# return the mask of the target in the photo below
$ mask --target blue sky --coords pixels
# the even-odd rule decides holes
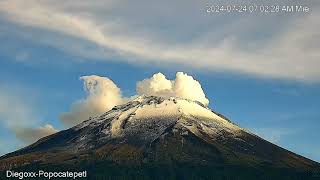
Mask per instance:
[[[7,153],[28,144],[15,129],[20,128],[38,131],[49,123],[56,131],[67,128],[59,119],[60,113],[69,111],[71,104],[86,96],[80,77],[86,75],[97,75],[111,78],[126,97],[135,95],[136,82],[151,77],[154,73],[161,72],[169,79],[174,79],[177,71],[186,72],[200,82],[205,93],[210,102],[209,106],[225,115],[240,126],[247,129],[276,144],[319,162],[320,158],[320,143],[316,143],[320,136],[319,130],[320,106],[320,76],[319,31],[319,4],[314,0],[300,1],[314,8],[311,13],[286,15],[282,14],[233,14],[207,15],[204,10],[207,3],[188,1],[164,2],[135,4],[125,1],[121,2],[96,0],[89,3],[82,1],[75,3],[71,1],[30,1],[26,4],[22,0],[0,1],[0,97],[0,154]],[[179,8],[185,10],[177,12]]]

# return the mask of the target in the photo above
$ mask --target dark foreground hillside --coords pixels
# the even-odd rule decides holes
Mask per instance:
[[[50,171],[79,171],[86,170],[88,174],[88,179],[196,179],[235,180],[239,179],[250,180],[278,179],[281,180],[320,179],[320,169],[318,164],[311,161],[287,152],[290,156],[276,160],[272,160],[272,155],[269,159],[261,159],[260,155],[252,156],[238,152],[232,153],[231,145],[223,147],[216,144],[208,144],[191,134],[184,135],[169,133],[165,137],[154,142],[148,147],[140,147],[135,144],[109,144],[101,147],[94,151],[84,152],[77,154],[69,154],[61,151],[37,152],[5,159],[1,160],[2,170],[5,162],[13,162],[22,164],[26,162],[35,162],[14,168],[17,171],[38,171],[39,169]],[[5,173],[3,170],[0,177],[4,178]]]

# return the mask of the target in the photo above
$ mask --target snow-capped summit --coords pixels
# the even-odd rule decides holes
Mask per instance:
[[[208,108],[198,102],[174,97],[167,98],[152,96],[140,96],[124,105],[116,106],[109,111],[97,117],[91,118],[72,128],[75,131],[80,131],[81,129],[88,128],[93,129],[99,126],[99,132],[103,139],[124,138],[133,136],[143,142],[149,143],[158,138],[169,128],[182,128],[196,135],[200,133],[200,129],[213,138],[220,137],[222,132],[226,134],[235,136],[242,131],[242,129],[216,114]],[[87,133],[85,135],[79,138],[79,142],[91,141]],[[84,148],[89,146],[82,145],[83,149]]]

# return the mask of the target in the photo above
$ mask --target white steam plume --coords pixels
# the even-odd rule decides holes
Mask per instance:
[[[84,89],[87,93],[87,97],[79,100],[72,104],[70,112],[63,113],[59,116],[62,122],[69,126],[75,125],[90,117],[98,115],[110,109],[114,106],[123,103],[124,99],[121,95],[121,91],[113,81],[108,78],[94,75],[90,76],[84,76],[79,79],[84,81]]]
[[[65,112],[60,115],[60,119],[65,125],[70,126],[75,125],[82,122],[90,117],[96,116],[105,112],[111,109],[115,106],[126,102],[133,97],[124,97],[121,95],[121,91],[113,81],[106,77],[102,77],[94,75],[90,76],[84,76],[79,79],[84,80],[84,88],[87,93],[87,97],[83,99],[77,100],[71,107],[70,112]],[[205,95],[199,82],[193,79],[193,77],[186,74],[182,72],[177,72],[175,80],[169,80],[161,73],[154,74],[151,78],[148,78],[137,82],[136,89],[138,95],[150,95],[166,97],[178,97],[191,100],[198,101],[207,106],[209,102]]]
[[[176,75],[176,79],[171,81],[169,80],[161,73],[154,74],[151,78],[144,79],[144,80],[137,82],[137,86],[136,90],[139,96],[140,95],[144,94],[146,95],[150,95],[168,97],[172,97],[170,96],[177,97],[198,101],[207,106],[209,104],[209,100],[206,98],[201,86],[199,82],[193,79],[193,77],[186,74],[182,72],[177,72]]]

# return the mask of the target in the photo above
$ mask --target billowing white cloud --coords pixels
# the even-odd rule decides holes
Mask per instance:
[[[26,128],[28,127],[19,128],[15,129],[15,133],[17,138],[23,141],[28,143],[32,143],[35,142],[41,138],[55,133],[59,131],[52,126],[53,125],[47,124],[43,127],[35,128]]]
[[[121,91],[113,81],[108,78],[93,75],[91,76],[84,76],[79,78],[84,81],[84,89],[87,93],[87,97],[79,100],[72,104],[70,112],[61,113],[60,118],[62,122],[69,126],[77,124],[89,118],[100,114],[109,110],[114,106],[123,103],[124,99],[121,95]]]
[[[154,74],[151,78],[148,78],[141,81],[137,82],[137,85],[136,90],[138,95],[143,95],[141,94],[149,95],[169,97],[179,97],[192,100],[198,101],[205,105],[209,105],[209,100],[206,98],[201,86],[199,82],[193,79],[193,77],[186,74],[182,72],[177,72],[176,75],[176,79],[171,81],[169,80],[161,73]]]
[[[0,86],[0,123],[2,127],[7,128],[10,132],[14,133],[17,138],[25,143],[30,143],[35,141],[43,137],[54,133],[58,131],[52,125],[48,124],[43,127],[38,127],[40,123],[37,118],[35,118],[33,109],[32,109],[30,104],[26,103],[26,98],[7,88]]]
[[[299,13],[282,16],[278,14],[219,16],[210,15],[205,13],[206,6],[203,2],[188,0],[182,4],[170,1],[153,2],[147,1],[137,4],[131,1],[107,1],[107,6],[99,0],[95,0],[93,4],[82,1],[73,4],[67,1],[36,1],[2,0],[0,4],[0,14],[3,20],[23,26],[24,29],[20,31],[24,37],[28,36],[34,41],[46,44],[80,56],[91,57],[85,59],[93,59],[108,60],[110,56],[122,57],[116,59],[126,59],[129,63],[162,64],[180,64],[212,71],[228,71],[252,75],[260,77],[314,81],[320,81],[319,60],[320,56],[318,43],[319,39],[319,5],[316,0],[301,0],[312,8],[310,13]],[[26,35],[27,26],[48,32],[41,38],[35,38],[31,31]],[[268,0],[263,0],[262,3],[272,3]],[[280,3],[287,4],[291,1],[284,1]]]
[[[60,116],[60,120],[68,127],[78,124],[87,119],[101,114],[109,110],[113,107],[124,103],[131,99],[135,98],[137,96],[128,97],[124,97],[121,95],[121,91],[113,81],[106,77],[102,77],[94,75],[89,76],[84,76],[79,79],[84,81],[84,89],[87,93],[86,97],[77,101],[72,104],[69,112],[62,113]],[[161,73],[154,74],[152,77],[137,82],[136,87],[137,95],[150,95],[166,97],[178,97],[198,101],[205,105],[208,105],[209,101],[206,97],[199,82],[192,77],[182,72],[177,72],[175,80],[169,80]]]

